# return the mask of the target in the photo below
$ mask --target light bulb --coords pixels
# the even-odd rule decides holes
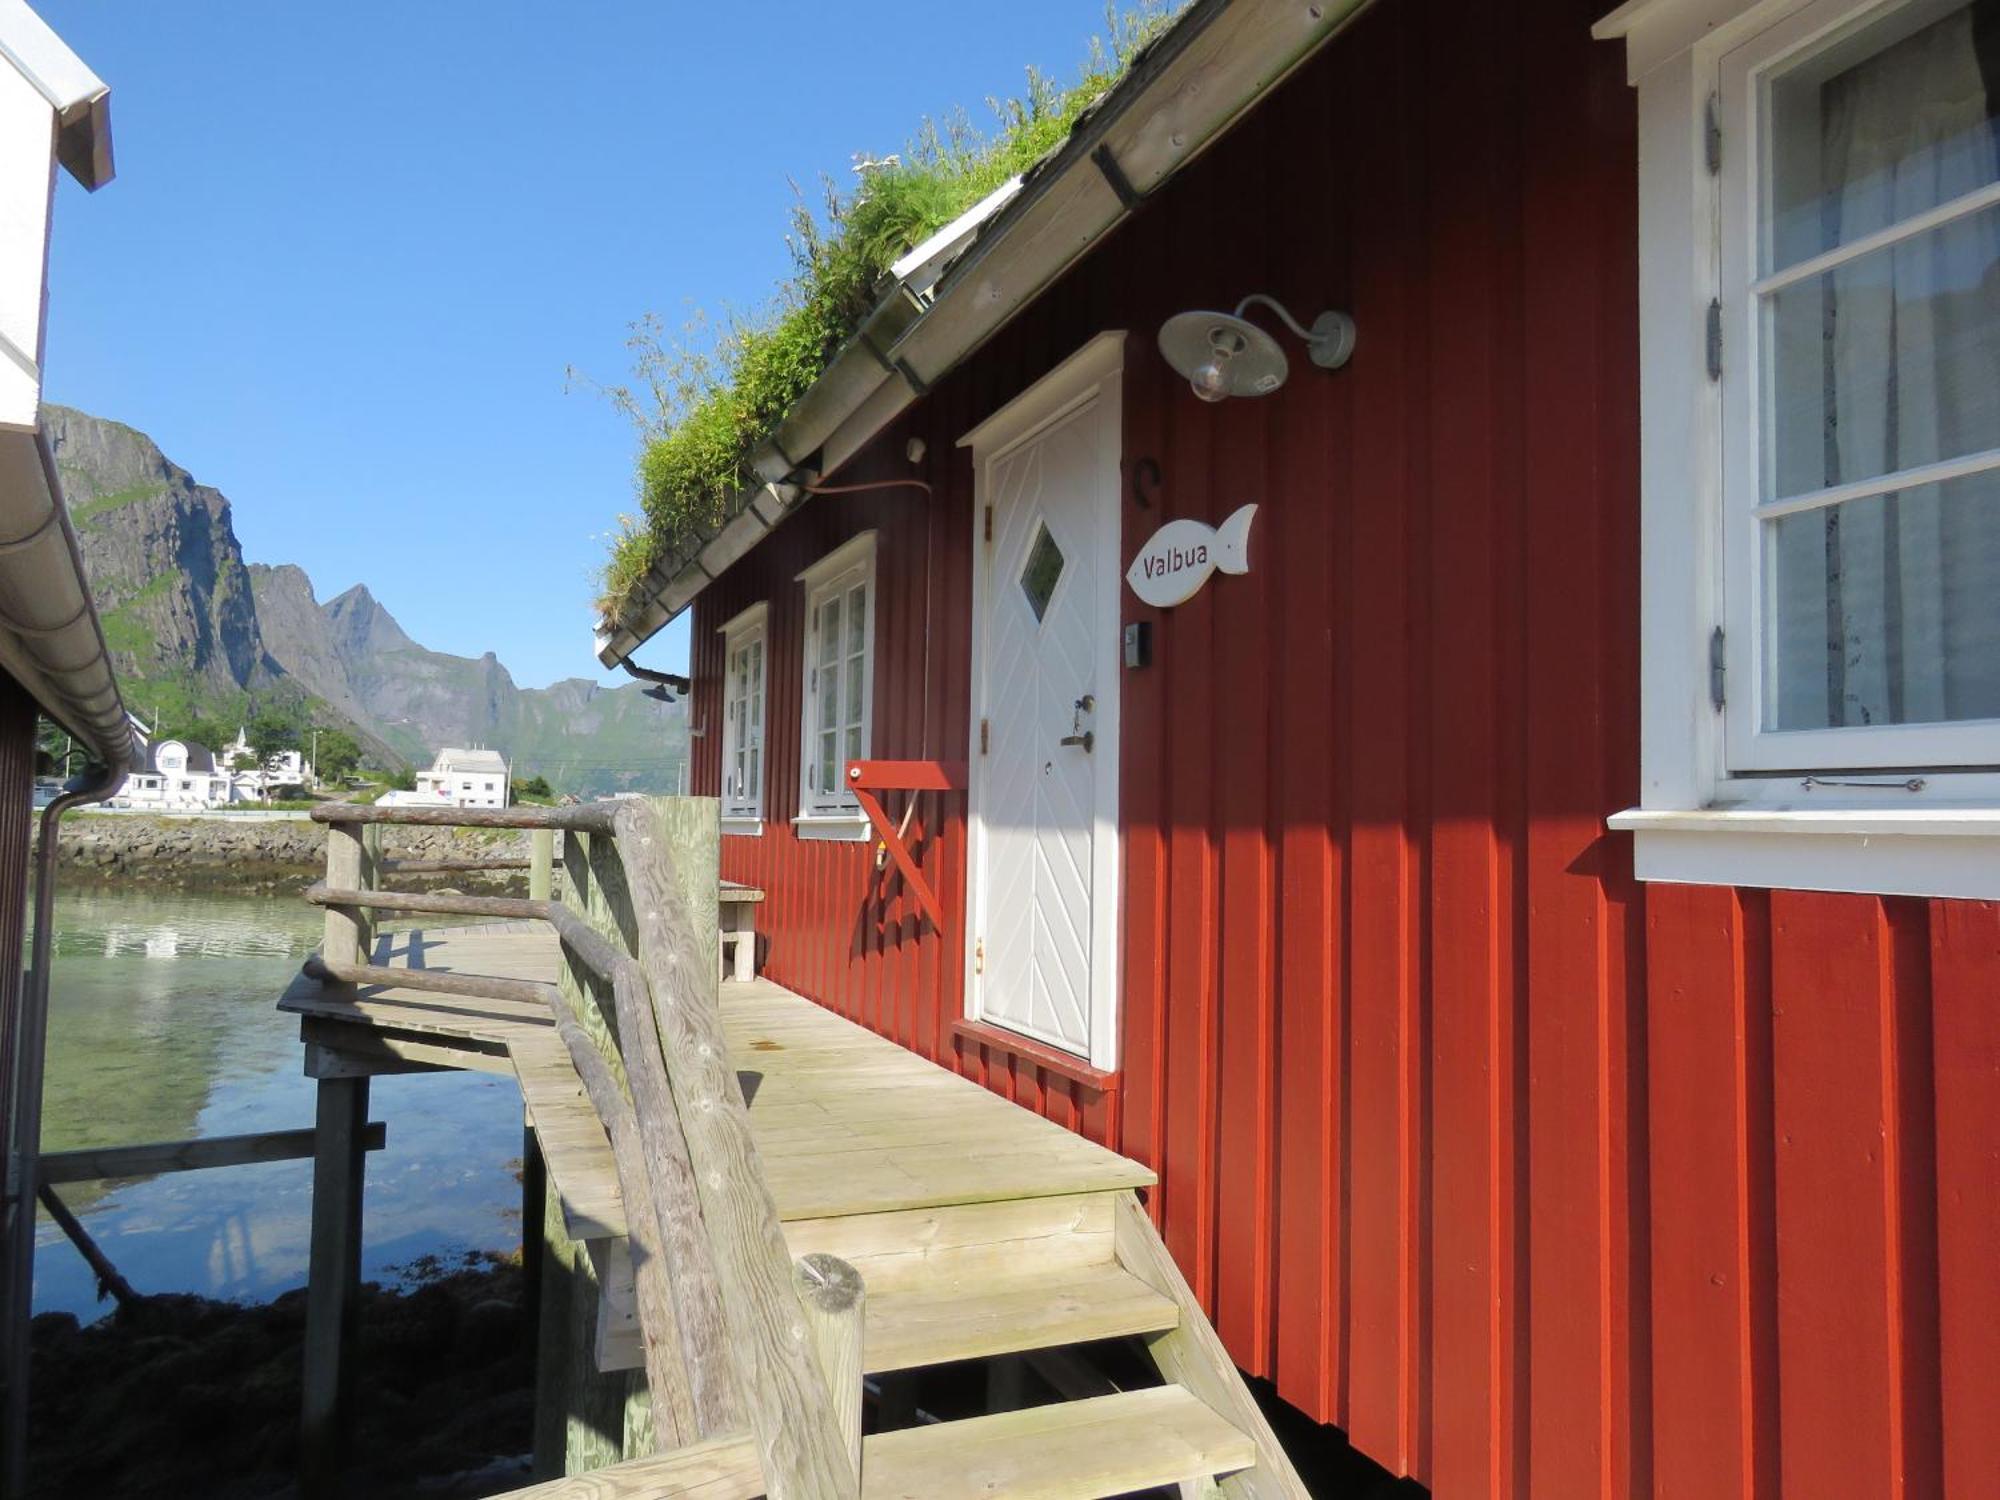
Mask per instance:
[[[1218,350],[1213,356],[1195,369],[1189,380],[1194,394],[1204,402],[1215,403],[1225,400],[1230,393],[1226,367],[1228,355]]]

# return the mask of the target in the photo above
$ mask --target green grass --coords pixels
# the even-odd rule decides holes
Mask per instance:
[[[660,562],[684,563],[731,515],[751,481],[750,459],[875,305],[888,267],[901,255],[1062,143],[1084,108],[1115,83],[1138,49],[1166,26],[1178,7],[1163,0],[1142,0],[1137,8],[1107,14],[1109,37],[1095,39],[1077,82],[1065,87],[1031,69],[1022,98],[990,102],[1000,122],[991,136],[975,131],[961,114],[942,125],[928,120],[898,158],[874,165],[851,195],[827,190],[824,222],[803,202],[793,211],[794,270],[762,317],[693,322],[679,338],[668,338],[656,316],[633,325],[634,384],[608,388],[605,393],[641,427],[638,487],[643,516],[619,518],[601,574],[599,608],[611,619],[632,605],[642,579]]]
[[[151,658],[156,651],[157,639],[153,631],[145,624],[128,613],[128,606],[121,606],[102,615],[100,620],[106,645],[113,652],[128,655],[136,660]]]
[[[105,494],[85,502],[71,506],[69,513],[73,525],[84,525],[110,512],[154,498],[166,492],[167,486],[161,482],[135,486]]]

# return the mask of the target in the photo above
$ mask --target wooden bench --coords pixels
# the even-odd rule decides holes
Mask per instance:
[[[724,880],[720,884],[718,900],[723,977],[746,983],[755,978],[756,956],[755,916],[757,906],[765,900],[765,893],[762,889]]]

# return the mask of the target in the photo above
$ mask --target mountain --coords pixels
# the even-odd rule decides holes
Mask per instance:
[[[228,727],[269,706],[357,734],[369,757],[386,766],[427,763],[442,745],[485,745],[505,754],[519,776],[544,775],[560,790],[589,794],[618,790],[673,790],[687,748],[683,708],[647,698],[639,684],[607,689],[581,677],[538,689],[521,689],[492,652],[472,659],[428,650],[412,639],[362,584],[321,604],[308,574],[297,565],[246,564],[233,529],[230,501],[167,459],[151,438],[129,426],[54,405],[44,411],[51,442],[121,685],[135,713],[172,724],[207,718]]]
[[[415,643],[363,584],[316,605],[307,576],[297,567],[249,567],[268,651],[288,674],[413,760],[425,760],[442,744],[485,745],[501,750],[523,774],[542,774],[563,790],[673,790],[686,745],[682,709],[647,698],[637,684],[608,689],[587,678],[568,679],[541,689],[521,689],[491,652],[474,659],[433,651]]]

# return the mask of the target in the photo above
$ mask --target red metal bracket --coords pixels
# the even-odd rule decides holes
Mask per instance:
[[[903,877],[922,912],[941,930],[945,924],[939,900],[910,852],[897,826],[889,819],[876,793],[887,790],[949,792],[965,790],[968,770],[964,762],[856,760],[848,763],[846,770],[849,785],[879,839]]]

